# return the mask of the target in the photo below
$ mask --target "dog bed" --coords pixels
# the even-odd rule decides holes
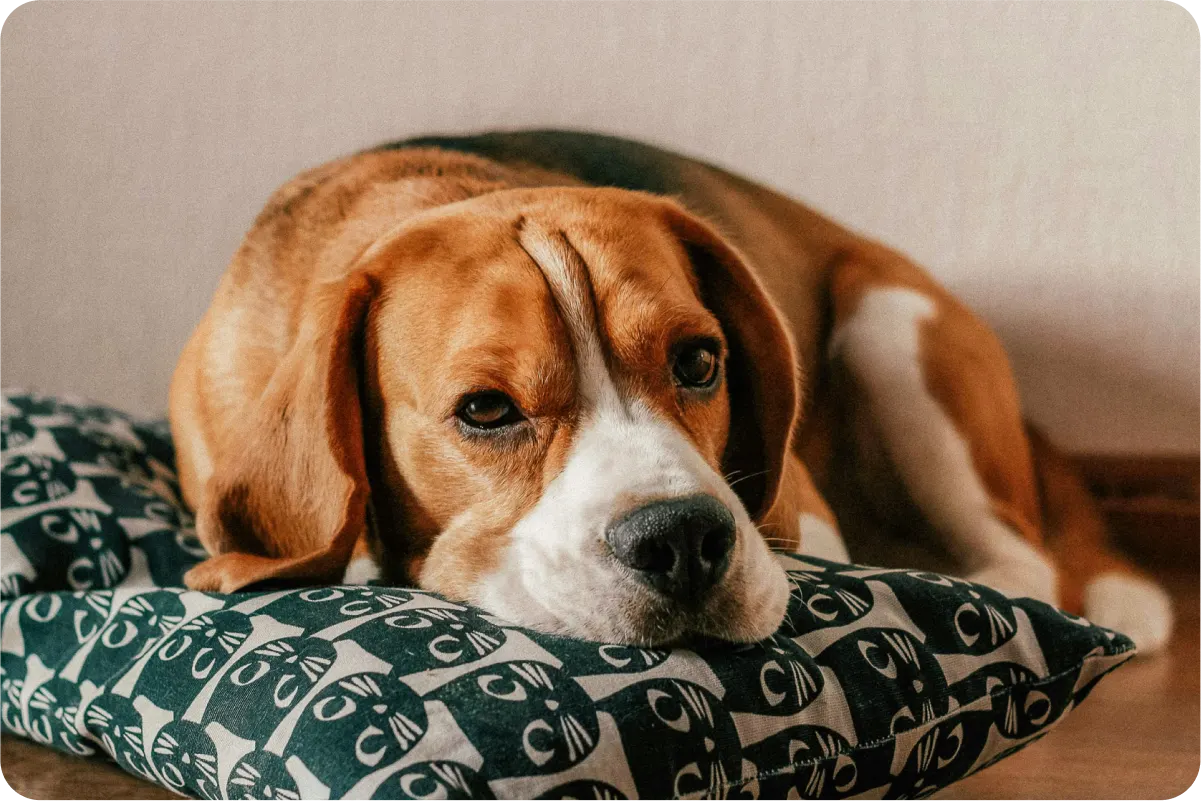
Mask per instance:
[[[209,798],[642,797],[903,797],[927,795],[1010,754],[1054,728],[1102,676],[1135,653],[1129,639],[1033,600],[1010,600],[991,589],[931,573],[871,568],[780,554],[794,586],[787,621],[768,642],[701,653],[593,643],[539,634],[427,592],[392,587],[331,587],[222,595],[185,591],[181,574],[204,556],[178,494],[167,427],[79,400],[10,391],[4,395],[0,644],[0,718],[4,731],[74,754],[104,754],[132,773],[187,795]]]

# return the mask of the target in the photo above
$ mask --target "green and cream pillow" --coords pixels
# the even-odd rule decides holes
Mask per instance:
[[[872,568],[780,555],[794,587],[787,622],[768,642],[701,653],[607,645],[539,634],[430,593],[405,588],[333,587],[221,596],[182,590],[181,574],[203,556],[178,498],[167,428],[84,402],[11,391],[4,396],[0,644],[2,730],[76,755],[107,755],[127,771],[191,796],[214,798],[346,798],[896,797],[925,795],[1014,752],[1056,726],[1104,674],[1134,655],[1127,638],[1032,600],[1010,600],[990,589],[930,573]]]

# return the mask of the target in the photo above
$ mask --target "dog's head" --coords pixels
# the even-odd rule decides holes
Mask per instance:
[[[780,317],[741,258],[713,229],[669,200],[617,189],[540,189],[502,192],[429,211],[399,226],[362,253],[350,278],[311,294],[295,344],[265,392],[253,436],[235,467],[211,482],[208,524],[268,538],[304,536],[324,554],[317,574],[345,563],[354,539],[373,522],[392,575],[482,606],[507,619],[548,631],[605,640],[652,644],[699,634],[734,641],[758,640],[774,631],[784,615],[788,584],[754,525],[774,504],[797,408],[797,372],[792,345]]]

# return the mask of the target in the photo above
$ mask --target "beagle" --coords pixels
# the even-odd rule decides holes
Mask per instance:
[[[210,557],[185,577],[192,589],[231,592],[263,582],[410,582],[544,631],[617,642],[662,645],[702,637],[745,643],[770,636],[784,617],[790,586],[772,548],[847,560],[839,527],[867,518],[877,530],[927,531],[967,577],[1013,595],[1034,596],[1126,631],[1152,650],[1168,637],[1172,614],[1163,591],[1106,546],[1100,518],[1070,465],[1022,421],[1012,370],[994,333],[918,266],[782,195],[712,166],[634,142],[591,134],[545,131],[415,139],[362,152],[305,172],[275,192],[235,255],[177,366],[169,405],[182,489]]]

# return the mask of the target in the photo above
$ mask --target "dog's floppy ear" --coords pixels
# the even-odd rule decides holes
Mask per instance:
[[[355,273],[347,280],[314,286],[302,302],[299,326],[289,351],[281,358],[258,403],[241,431],[244,441],[231,443],[206,485],[197,515],[198,535],[213,557],[192,569],[185,578],[189,588],[229,593],[262,580],[339,582],[357,539],[365,530],[368,489],[364,459],[359,381],[363,329],[375,289],[366,273]]]
[[[727,381],[730,403],[730,433],[721,465],[751,517],[760,522],[775,503],[798,410],[800,376],[794,346],[782,316],[740,255],[709,225],[674,205],[668,207],[669,226],[685,247],[697,278],[703,303],[718,318],[728,342]]]

